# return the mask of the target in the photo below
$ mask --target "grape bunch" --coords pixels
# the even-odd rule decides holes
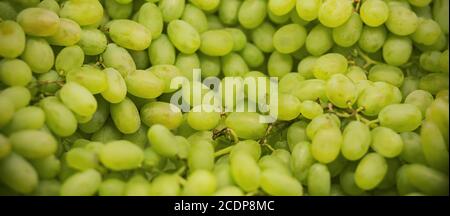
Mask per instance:
[[[20,0],[0,0],[0,195],[161,196],[189,195],[198,196],[281,195],[285,196],[374,195],[449,195],[449,84],[448,17],[449,1],[445,0]],[[264,111],[226,112],[184,112],[170,102],[179,89],[171,88],[171,80],[181,76],[196,83],[191,72],[201,68],[201,78],[250,77],[279,77],[277,122],[263,124],[258,120]],[[203,84],[201,94],[207,94],[213,90]],[[244,103],[256,103],[255,98],[247,96]],[[187,96],[190,107],[200,106]],[[189,96],[190,90],[182,89],[182,93]]]

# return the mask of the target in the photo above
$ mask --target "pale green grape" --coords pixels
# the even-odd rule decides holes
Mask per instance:
[[[306,118],[309,119],[313,119],[318,116],[322,114],[323,114],[323,108],[317,103],[313,101],[309,100],[306,100],[302,102],[300,106],[301,115]]]
[[[428,195],[448,195],[448,190],[449,186],[448,181],[448,176],[438,171],[421,164],[410,164],[406,169],[406,173],[412,185],[418,189],[422,192]]]
[[[100,151],[99,156],[100,161],[108,168],[117,171],[134,169],[141,166],[144,158],[144,154],[142,150],[137,146],[129,141],[122,140],[120,141],[115,141],[107,143]]]
[[[27,194],[31,193],[37,187],[38,181],[38,176],[35,170],[30,163],[19,155],[15,153],[11,153],[0,161],[0,180],[6,185],[16,191],[20,193]]]
[[[305,44],[307,51],[314,56],[320,56],[322,55],[326,52],[333,47],[334,43],[332,36],[332,31],[331,29],[324,26],[325,25],[318,24],[310,31],[306,39]]]
[[[0,23],[0,56],[7,58],[15,58],[22,54],[25,48],[26,42],[25,33],[19,24],[13,21],[6,20]]]
[[[80,68],[79,68],[69,71],[69,72],[66,77],[66,81],[69,82],[75,82],[83,86],[89,90],[92,94],[95,94],[103,92],[107,87],[108,85],[107,81],[107,77],[105,73],[99,69],[93,66],[88,65],[84,65]]]
[[[266,18],[267,4],[265,1],[261,0],[249,0],[242,3],[238,13],[238,19],[240,24],[245,28],[249,29],[253,29],[257,27],[264,22],[265,18]]]
[[[306,0],[297,0],[296,5],[296,13],[297,11],[299,17],[307,21],[311,21],[316,19],[318,16],[319,11],[320,7],[322,4],[322,0],[314,0],[310,1]]]
[[[70,71],[78,68],[82,66],[85,58],[85,55],[83,51],[80,46],[75,45],[73,46],[68,46],[62,49],[57,55],[55,61],[55,67],[56,71],[60,74],[65,75]]]
[[[80,27],[76,22],[69,19],[61,18],[59,27],[56,33],[52,34],[51,36],[47,37],[48,42],[52,45],[63,46],[71,46],[76,44],[80,41],[81,37],[82,31]]]
[[[91,169],[81,172],[79,172],[67,178],[61,186],[60,195],[65,196],[91,196],[95,194],[100,186],[102,179],[101,175],[98,171]]]
[[[335,160],[339,154],[343,139],[342,134],[339,128],[333,127],[328,128],[320,128],[316,133],[312,139],[311,150],[312,156],[319,162],[324,164],[329,163]]]
[[[411,40],[409,38],[405,37],[401,37],[393,35],[392,35],[387,38],[387,39],[384,45],[383,46],[383,57],[386,62],[387,63],[394,66],[400,66],[406,63],[407,63],[410,58],[413,49]]]
[[[233,49],[233,38],[231,34],[227,31],[223,30],[208,30],[210,31],[203,32],[201,35],[201,42],[200,51],[207,55],[212,56],[224,56],[230,53]]]
[[[396,157],[401,154],[404,145],[400,135],[393,130],[389,128],[385,127],[377,127],[371,131],[372,139],[371,147],[380,155],[387,158],[392,158]]]
[[[266,170],[261,173],[261,188],[265,191],[270,195],[277,196],[301,196],[303,193],[303,188],[301,184],[294,178],[288,175],[282,174],[275,170]]]
[[[437,125],[432,122],[428,121],[424,121],[421,126],[421,130],[420,133],[423,153],[427,162],[429,166],[435,169],[439,170],[443,172],[448,172],[448,166],[449,157],[447,147],[444,139]]]
[[[53,67],[54,63],[54,53],[51,47],[45,39],[39,38],[27,38],[26,46],[21,56],[22,59],[26,62],[33,72],[38,73],[45,73],[49,71]]]
[[[315,118],[307,125],[306,129],[306,133],[309,139],[313,139],[318,131],[321,129],[325,129],[332,128],[336,129],[340,127],[340,121],[338,117],[336,115],[328,113],[327,113],[320,115]]]
[[[60,26],[60,20],[57,14],[50,10],[42,8],[28,8],[21,11],[17,16],[17,21],[21,26],[25,33],[32,36],[37,36],[42,37],[49,36],[55,34]]]
[[[326,196],[330,195],[331,179],[330,174],[327,167],[325,165],[318,163],[314,163],[310,168],[308,172],[308,194],[314,196]]]
[[[76,132],[77,126],[77,122],[74,114],[55,97],[48,97],[40,101],[40,106],[43,110],[45,114],[46,120],[45,119],[46,124],[52,132],[59,136],[64,137],[69,136]]]
[[[376,153],[369,153],[361,159],[356,168],[354,175],[355,182],[358,187],[364,190],[370,190],[374,188],[381,183],[387,172],[388,168],[387,162],[383,157]]]
[[[342,74],[333,74],[327,82],[326,87],[326,93],[329,100],[336,106],[342,108],[346,108],[353,105],[356,101],[358,96],[357,93],[358,93],[355,84],[348,78]]]
[[[214,175],[210,172],[205,170],[197,170],[190,174],[187,179],[181,194],[185,196],[204,196],[211,195],[216,191],[217,185],[217,180]]]
[[[238,137],[245,139],[258,139],[264,136],[266,130],[268,125],[264,123],[260,123],[259,119],[260,115],[256,113],[251,113],[245,112],[241,113],[237,112],[234,112],[227,116],[227,117],[224,123],[236,133]]]
[[[214,167],[214,148],[210,142],[204,141],[199,141],[197,142],[193,142],[189,147],[187,160],[189,169],[192,171],[199,170],[205,170],[212,171]]]
[[[184,10],[183,15],[181,19],[187,22],[193,26],[199,33],[202,33],[208,30],[208,20],[206,15],[202,10],[195,6],[191,4],[187,4]]]
[[[431,19],[419,19],[419,23],[417,28],[415,32],[411,35],[411,37],[414,42],[426,45],[432,45],[438,41],[440,36],[442,33],[442,31],[438,23]]]
[[[60,11],[59,14],[62,18],[68,18],[77,22],[81,26],[93,25],[101,21],[104,12],[103,8],[101,4],[98,0],[84,0],[82,1],[70,0],[65,2]]]
[[[317,59],[317,57],[312,56],[308,56],[300,61],[297,68],[298,73],[306,79],[309,79],[314,78],[313,70],[314,68],[315,63]]]
[[[393,85],[397,87],[399,87],[403,84],[404,76],[403,72],[400,68],[393,66],[384,64],[380,64],[372,67],[369,71],[368,78],[370,81],[377,82],[379,81],[388,83]]]
[[[95,28],[83,28],[81,33],[81,37],[77,45],[81,47],[86,55],[98,55],[103,53],[107,47],[108,42],[106,37],[104,33],[99,30]]]
[[[420,126],[422,118],[421,111],[416,106],[409,104],[393,104],[387,106],[381,110],[378,116],[381,126],[388,127],[398,132],[403,132],[412,131],[416,129]]]
[[[381,49],[383,46],[387,37],[387,34],[386,29],[383,25],[378,27],[373,27],[365,26],[363,27],[361,35],[358,42],[358,46],[363,50],[366,52],[370,53],[374,53]]]
[[[170,40],[175,47],[181,52],[187,54],[192,54],[197,51],[200,47],[201,43],[201,38],[197,30],[188,23],[184,21],[180,20],[175,20],[170,22],[167,28],[167,33]]]
[[[425,51],[427,52],[423,52],[420,56],[419,63],[420,61],[420,66],[424,69],[431,72],[441,72],[440,61],[442,55],[440,52],[436,51]]]
[[[347,71],[348,63],[346,58],[340,54],[334,53],[329,53],[320,57],[316,60],[315,65],[313,71],[315,77],[319,79],[326,80],[328,80],[332,75],[341,73],[342,74],[346,72]]]
[[[45,122],[45,114],[41,108],[33,106],[28,106],[30,107],[25,107],[20,109],[15,112],[9,124],[6,126],[5,131],[7,133],[11,133],[19,131],[26,129],[39,129],[43,127]]]
[[[413,11],[408,8],[396,5],[390,5],[389,8],[389,16],[385,24],[389,31],[395,34],[400,36],[404,36],[409,35],[415,32],[419,25],[419,20],[417,16]]]
[[[147,136],[152,147],[155,152],[163,156],[170,157],[172,157],[176,155],[178,151],[176,138],[175,137],[167,128],[161,125],[157,124],[155,124],[149,128],[148,133],[147,131]]]
[[[106,0],[104,3],[104,8],[109,16],[110,17],[114,19],[127,19],[132,13],[133,8],[133,4],[131,2],[127,4],[121,4],[119,3],[115,0]]]
[[[367,25],[372,27],[376,27],[381,25],[385,23],[389,17],[389,8],[387,4],[384,1],[380,0],[367,0],[369,1],[364,1],[361,6],[360,11],[362,21]]]
[[[99,164],[99,160],[95,152],[88,150],[84,148],[73,148],[66,153],[65,157],[65,161],[69,167],[81,171],[89,169],[95,169]]]
[[[125,78],[126,85],[129,93],[135,96],[143,98],[150,99],[155,98],[159,96],[163,93],[165,86],[164,82],[155,75],[149,71],[140,70],[136,70],[130,74]]]
[[[261,181],[261,172],[255,160],[248,153],[241,152],[230,158],[230,168],[233,179],[236,183],[243,191],[247,192],[254,191],[260,187]]]
[[[342,154],[346,159],[354,161],[359,159],[363,157],[368,151],[372,140],[372,137],[368,126],[358,121],[351,121],[345,128],[343,132],[343,140],[342,144],[341,149]]]
[[[179,194],[181,190],[179,182],[179,176],[175,175],[166,174],[162,174],[153,179],[153,180],[151,184],[151,192],[150,190],[151,195],[160,196],[174,196],[179,195]]]
[[[307,180],[308,173],[308,169],[314,164],[315,160],[312,155],[311,150],[311,144],[305,141],[301,141],[297,143],[296,144],[291,151],[291,156],[290,167],[294,175],[297,179],[303,183]]]
[[[164,34],[160,36],[160,37],[153,41],[151,45],[148,50],[148,55],[150,59],[151,64],[154,65],[173,64],[175,63],[176,55],[175,48],[170,41],[168,37]]]
[[[409,163],[417,163],[426,164],[426,162],[422,148],[421,139],[420,135],[414,132],[405,132],[400,134],[404,144],[403,150],[400,156],[401,159]]]
[[[273,43],[274,47],[278,52],[286,54],[295,52],[297,50],[301,48],[304,44],[307,36],[307,32],[305,28],[303,26],[296,24],[289,24],[282,27],[276,31],[273,37]]]
[[[345,23],[350,17],[352,13],[353,9],[352,2],[347,0],[326,0],[328,1],[324,1],[319,10],[318,17],[319,21],[324,25],[330,28],[334,28],[339,26]]]
[[[125,98],[124,100],[119,103],[115,104],[111,104],[110,108],[111,116],[112,120],[113,120],[115,125],[119,131],[125,134],[130,134],[136,132],[139,128],[141,124],[141,122],[138,109],[135,105],[129,98]]]
[[[26,86],[32,79],[32,72],[29,66],[23,61],[19,59],[6,59],[1,61],[0,62],[0,80],[5,84],[11,86]]]
[[[93,95],[86,88],[81,85],[74,82],[69,82],[64,85],[61,89],[59,93],[59,97],[64,104],[76,114],[82,116],[90,116],[94,114],[97,108],[97,102]]]
[[[357,43],[360,38],[361,33],[363,28],[363,24],[360,17],[357,13],[352,13],[351,17],[342,25],[333,29],[332,33],[333,39],[336,43],[338,45],[344,47],[349,47]]]
[[[121,180],[114,178],[109,178],[111,179],[107,179],[102,182],[99,187],[98,192],[100,196],[120,196],[124,195],[125,182],[124,182]]]

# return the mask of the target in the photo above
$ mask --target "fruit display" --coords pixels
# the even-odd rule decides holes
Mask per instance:
[[[73,196],[251,196],[320,196],[449,195],[449,1],[441,0],[0,0],[0,195]],[[219,100],[206,100],[210,95],[219,96]],[[228,80],[239,80],[233,85],[228,85]],[[259,80],[253,84],[242,81]]]

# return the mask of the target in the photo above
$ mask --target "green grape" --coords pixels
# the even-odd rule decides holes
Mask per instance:
[[[151,72],[142,70],[136,70],[127,76],[125,80],[127,87],[129,93],[135,96],[148,99],[156,98],[162,94],[165,88],[164,82]]]
[[[433,3],[432,14],[433,12],[433,19],[437,21],[439,24],[443,32],[447,34],[449,33],[449,25],[448,16],[449,2],[444,0],[438,0]]]
[[[83,28],[81,33],[81,37],[77,45],[81,47],[83,50],[85,55],[95,56],[103,53],[107,47],[107,39],[104,33],[97,29],[93,28]]]
[[[296,0],[269,0],[268,3],[268,10],[277,16],[281,16],[289,13],[296,5]]]
[[[109,115],[109,103],[100,97],[96,97],[97,103],[97,108],[96,112],[92,115],[92,119],[89,121],[85,123],[79,124],[79,129],[84,132],[87,133],[93,133],[99,130],[105,123]]]
[[[399,87],[403,84],[404,76],[403,71],[399,68],[394,66],[383,64],[379,64],[372,67],[369,72],[368,77],[369,80],[374,82],[378,82],[379,81],[388,83],[393,85],[397,87]]]
[[[320,56],[327,52],[327,51],[333,47],[334,43],[332,36],[332,30],[320,24],[318,24],[310,31],[306,39],[305,44],[307,50],[311,55],[316,56]]]
[[[357,81],[367,80],[367,74],[366,76],[367,71],[366,71],[362,68],[358,66],[350,66],[350,68],[349,66],[346,74],[345,74],[349,79],[355,83],[359,82]]]
[[[237,28],[226,28],[225,31],[227,31],[232,36],[233,40],[233,51],[239,51],[243,50],[246,46],[247,42],[247,37],[243,31],[241,29]]]
[[[104,99],[111,103],[119,103],[125,99],[127,91],[127,87],[125,81],[121,75],[116,69],[112,68],[106,68],[102,71],[106,74],[107,87],[108,86],[101,94]]]
[[[431,0],[408,0],[409,3],[417,7],[424,7],[431,3],[433,1]]]
[[[212,77],[216,76],[220,76],[219,75],[221,71],[221,62],[219,57],[213,57],[205,55],[204,56],[203,54],[199,56],[200,63],[200,67],[202,74],[202,78]]]
[[[307,137],[310,139],[313,139],[318,131],[321,129],[338,128],[340,127],[340,121],[338,117],[336,115],[327,113],[318,116],[315,118],[307,125],[306,130]]]
[[[130,134],[136,132],[139,128],[141,124],[141,122],[138,109],[135,105],[129,98],[125,98],[124,100],[119,103],[115,104],[111,104],[110,107],[111,117],[114,122],[115,125],[119,131],[125,134]]]
[[[0,180],[6,185],[15,191],[23,194],[27,194],[32,193],[37,186],[38,182],[38,176],[35,170],[30,163],[19,155],[15,153],[11,153],[0,161]]]
[[[342,108],[346,108],[353,105],[356,101],[358,96],[356,87],[352,81],[343,74],[333,74],[327,82],[326,87],[326,93],[329,100],[336,106]]]
[[[201,42],[201,38],[199,34],[194,27],[188,23],[184,21],[180,20],[175,20],[170,22],[167,28],[167,33],[170,40],[175,47],[181,52],[185,54],[192,54],[197,51],[200,47]]]
[[[198,130],[210,130],[216,127],[218,124],[220,120],[220,113],[216,112],[208,112],[204,111],[200,112],[192,112],[192,111],[188,113],[187,120],[188,123],[193,129]]]
[[[291,72],[293,70],[291,70],[293,66],[293,60],[291,56],[287,54],[283,54],[277,51],[274,51],[270,56],[268,60],[267,66],[268,68],[268,74],[271,76],[281,77]]]
[[[193,73],[193,69],[201,67],[200,66],[200,60],[197,54],[187,54],[179,53],[176,58],[175,66],[180,70],[182,75],[190,80],[192,80]]]
[[[161,125],[157,124],[151,126],[147,132],[147,136],[152,147],[154,151],[162,156],[168,157],[172,157],[176,155],[178,151],[176,138],[175,137],[167,128]]]
[[[64,81],[64,78],[59,75],[56,71],[52,70],[48,72],[40,75],[39,76],[36,81],[36,84],[40,85],[39,86],[39,92],[50,94],[56,93],[61,87],[60,83],[61,85]],[[34,85],[33,81],[32,82]]]
[[[8,20],[0,22],[0,56],[7,58],[15,58],[22,54],[25,48],[26,42],[25,34],[23,30],[19,24],[13,21]]]
[[[260,50],[265,53],[269,53],[273,52],[274,48],[273,41],[273,35],[275,34],[276,30],[269,22],[264,22],[253,30],[252,30],[251,34],[251,38],[255,46]]]
[[[278,98],[278,109],[279,107],[278,115],[278,119],[281,120],[287,121],[292,120],[298,117],[300,113],[301,105],[300,101],[295,96],[288,94],[280,94]]]
[[[303,188],[301,184],[294,178],[288,175],[281,174],[275,170],[266,170],[261,173],[261,185],[262,189],[270,195],[277,196],[301,196],[303,193]]]
[[[21,11],[17,16],[17,22],[19,23],[26,34],[33,36],[43,37],[48,36],[55,34],[60,26],[60,20],[57,14],[53,11],[41,8],[28,8]]]
[[[238,76],[242,76],[248,72],[249,72],[249,70],[248,66],[245,61],[239,54],[233,52],[221,58],[222,64],[222,71],[224,75],[224,76],[229,77]]]
[[[184,8],[185,8],[185,1],[183,0],[160,0],[159,3],[159,8],[162,14],[164,22],[170,22],[178,19],[182,16]]]
[[[368,152],[372,139],[369,128],[368,126],[358,121],[351,121],[345,128],[343,132],[343,140],[341,148],[342,155],[347,159],[353,161],[358,160],[364,156]]]
[[[411,183],[411,181],[408,175],[407,174],[408,166],[409,168],[410,164],[405,164],[398,169],[396,177],[397,177],[396,184],[399,195],[404,195],[418,192],[418,191]]]
[[[273,155],[265,155],[267,156],[263,156],[258,162],[259,168],[260,166],[261,171],[275,171],[281,175],[291,176],[292,174],[288,166],[286,166],[282,160],[277,157]]]
[[[312,140],[311,149],[312,156],[318,161],[325,164],[331,162],[335,160],[339,154],[343,139],[342,134],[339,128],[333,127],[328,128],[321,128],[317,131]]]
[[[68,166],[72,168],[77,170],[82,171],[89,169],[94,169],[99,166],[98,158],[95,152],[82,148],[73,148],[67,152],[65,156],[65,160]]]
[[[386,62],[387,63],[394,66],[400,66],[406,63],[407,63],[410,58],[413,49],[411,40],[410,39],[406,37],[401,37],[392,35],[387,38],[387,39],[384,45],[383,46],[383,57]]]
[[[233,180],[231,175],[230,166],[227,158],[226,163],[218,164],[217,162],[216,165],[214,167],[214,175],[216,176],[217,182],[217,188],[219,189],[224,188],[235,185],[234,180]],[[223,156],[221,159],[224,158]]]
[[[129,52],[133,59],[135,63],[137,69],[141,69],[142,70],[148,68],[150,64],[150,62],[148,54],[148,50],[143,50],[139,51],[129,50]]]
[[[38,7],[47,9],[52,11],[58,14],[60,9],[59,2],[58,4],[57,0],[42,0],[38,5]]]
[[[124,193],[125,196],[149,196],[151,191],[151,186],[147,179],[142,176],[138,174],[137,174],[130,178],[130,179],[126,184],[125,186]]]
[[[69,19],[61,18],[60,20],[60,24],[58,30],[53,34],[51,36],[47,37],[47,41],[52,45],[61,46],[71,46],[76,44],[80,41],[81,37],[82,31],[80,27],[76,22]]]
[[[85,55],[83,51],[80,46],[75,45],[73,46],[68,46],[62,49],[57,55],[55,61],[55,67],[56,71],[60,74],[65,75],[70,71],[81,67],[83,64],[85,57]]]
[[[101,93],[102,92],[106,89],[108,85],[107,81],[107,77],[105,73],[96,67],[88,65],[84,65],[80,68],[79,68],[69,71],[69,72],[66,77],[66,81],[69,82],[75,82],[85,87],[86,88],[93,94]]]
[[[359,96],[357,102],[358,107],[364,107],[363,113],[368,116],[374,116],[378,114],[385,106],[396,103],[400,103],[402,98],[401,97],[401,93],[398,88],[387,83],[381,82],[374,82],[365,88]],[[396,94],[400,95],[400,97],[397,97]]]
[[[32,160],[31,163],[35,169],[38,175],[41,179],[52,179],[56,177],[60,171],[61,167],[61,163],[60,160],[53,155],[47,157],[39,159]]]
[[[61,10],[59,11],[59,15],[63,18],[68,18],[76,22],[81,26],[93,25],[101,21],[104,12],[103,8],[101,4],[98,0],[86,0],[80,1],[74,0],[70,0],[65,2],[62,6]]]
[[[412,185],[420,191],[428,195],[438,195],[436,196],[448,195],[448,190],[449,186],[448,181],[448,176],[438,171],[421,164],[410,164],[406,169],[406,175],[409,179]]]
[[[291,156],[290,167],[294,175],[297,179],[303,183],[307,180],[308,172],[309,168],[314,164],[315,160],[312,155],[311,150],[311,145],[309,142],[303,141],[299,141],[293,148],[291,151]]]
[[[398,132],[403,132],[412,131],[416,129],[420,126],[422,118],[421,110],[415,106],[411,104],[393,104],[387,106],[381,110],[378,116],[381,125],[392,129]]]
[[[449,157],[446,143],[438,127],[435,123],[428,121],[424,121],[421,126],[420,137],[421,135],[421,141],[423,153],[427,162],[430,167],[446,173],[448,173],[448,167]]]
[[[426,164],[426,162],[422,148],[421,140],[420,135],[414,132],[404,132],[400,134],[400,135],[404,144],[403,150],[399,157],[403,160],[409,163],[417,163]]]
[[[319,21],[325,26],[329,27],[330,28],[334,28],[340,26],[346,22],[351,16],[353,9],[352,2],[347,0],[326,0],[328,1],[324,1],[319,10],[318,17]]]
[[[233,112],[226,118],[225,123],[228,127],[234,131],[239,138],[248,139],[258,139],[263,137],[268,126],[268,125],[264,123],[260,123],[259,120],[260,115],[256,113],[252,113],[244,112],[243,113]]]
[[[217,180],[214,175],[210,172],[205,170],[196,170],[189,175],[187,179],[181,194],[185,196],[204,196],[211,195],[216,191],[217,185]]]
[[[26,88],[21,86],[15,86],[4,89],[0,93],[0,98],[3,97],[10,100],[9,101],[13,104],[15,110],[25,107],[30,103],[31,97],[30,91]],[[6,112],[5,116],[10,116],[6,114],[9,112],[7,112],[9,105],[6,105],[7,102],[3,102]]]
[[[428,92],[423,90],[415,90],[408,94],[404,101],[405,104],[411,104],[417,107],[421,111],[422,115],[424,118],[428,107],[430,106],[434,99],[432,95]]]
[[[242,3],[240,0],[229,0],[227,1],[221,1],[219,7],[218,12],[219,18],[221,22],[227,25],[234,25],[238,23],[238,17],[239,9]]]
[[[367,25],[371,27],[376,27],[380,26],[386,22],[388,20],[389,16],[389,10],[390,10],[388,6],[384,1],[380,0],[369,0],[364,2],[363,2],[360,8],[360,12],[362,21]]]
[[[206,14],[200,9],[197,7],[191,4],[187,4],[184,10],[183,14],[181,18],[184,22],[185,21],[194,27],[197,31],[197,32],[202,33],[208,30],[208,22]]]
[[[306,79],[309,79],[314,78],[313,71],[314,66],[317,59],[318,58],[313,56],[309,56],[307,57],[302,59],[299,63],[297,69],[298,73]]]
[[[376,128],[371,131],[372,139],[371,147],[380,155],[387,158],[392,158],[396,157],[401,154],[404,145],[400,135],[393,130],[389,128],[380,126]]]
[[[37,38],[28,38],[26,43],[26,47],[21,56],[22,59],[26,62],[33,72],[38,73],[45,73],[49,71],[53,67],[54,63],[54,54],[52,49],[45,39]]]
[[[110,169],[117,171],[134,169],[140,167],[144,159],[144,153],[139,147],[129,141],[121,140],[119,141],[115,141],[107,143],[100,151],[99,158],[103,165]]]
[[[345,193],[352,196],[357,196],[364,195],[365,193],[366,192],[357,186],[355,181],[354,174],[356,166],[353,164],[351,164],[347,166],[339,177],[340,186]]]
[[[143,123],[150,127],[155,124],[160,124],[164,126],[169,129],[174,129],[178,127],[181,123],[183,119],[181,111],[179,108],[171,104],[162,102],[151,102],[144,105],[140,110],[140,115]]]
[[[230,53],[233,49],[233,38],[231,34],[227,31],[223,30],[210,30],[201,34],[201,42],[200,51],[207,55],[212,56],[224,56]]]
[[[199,170],[205,170],[212,171],[214,167],[214,148],[210,142],[201,140],[201,141],[191,143],[190,147],[189,147],[187,160],[189,169],[192,171]]]
[[[143,25],[133,21],[122,19],[114,20],[109,23],[109,35],[113,42],[120,46],[128,49],[140,51],[146,49],[150,46],[152,37],[150,30]]]
[[[2,134],[0,134],[0,160],[4,158],[10,154],[12,149],[11,143],[9,141],[7,137],[6,137]]]
[[[318,163],[314,163],[310,168],[308,172],[308,194],[312,196],[326,196],[330,195],[331,178],[328,169],[325,165]]]
[[[292,94],[295,89],[301,82],[305,80],[305,78],[298,73],[292,72],[285,75],[280,79],[279,84],[279,92],[282,93],[288,94]]]
[[[289,24],[282,27],[276,31],[273,37],[273,45],[276,50],[281,53],[286,54],[292,53],[299,49],[304,45],[307,35],[306,29],[304,27],[297,24]]]
[[[61,186],[60,195],[65,196],[91,196],[95,194],[100,186],[102,179],[101,175],[97,171],[92,169],[89,169],[84,171],[76,173],[65,180]]]
[[[360,37],[363,28],[363,24],[360,17],[357,13],[352,13],[352,15],[347,21],[347,22],[340,26],[333,29],[332,32],[333,39],[336,43],[338,45],[344,47],[349,47],[357,43]]]
[[[265,19],[267,14],[266,12],[267,10],[267,6],[265,1],[261,0],[247,0],[249,1],[244,1],[241,5],[238,14],[238,19],[241,26],[247,29],[253,29],[257,27],[264,22]]]
[[[313,0],[311,1],[297,0],[296,5],[296,11],[299,17],[304,20],[309,21],[315,20],[318,16],[319,11],[320,7],[322,4],[322,0]]]
[[[209,15],[205,18],[207,18],[208,24],[208,30],[217,30],[225,28],[225,26],[221,23],[219,18],[215,15]]]
[[[326,80],[328,80],[332,75],[341,73],[342,74],[346,72],[347,71],[348,63],[346,58],[340,54],[334,53],[329,53],[320,57],[316,60],[315,65],[313,71],[315,77],[319,79]]]
[[[240,153],[244,153],[249,155],[253,157],[256,161],[257,160],[261,157],[261,148],[259,144],[256,141],[252,140],[245,140],[239,142],[234,145],[230,153],[229,157],[232,158],[236,155]]]
[[[150,147],[149,147],[145,149],[144,150],[144,159],[142,163],[142,167],[146,170],[151,170],[155,168],[158,168],[164,165],[165,164],[165,160]]]
[[[92,141],[103,142],[103,143],[120,139],[122,136],[122,135],[114,125],[112,122],[108,122],[105,124],[98,130],[92,134],[91,139]]]
[[[38,196],[58,196],[59,194],[60,189],[61,185],[59,181],[55,180],[40,180],[36,188],[33,193],[33,195]]]
[[[23,61],[19,59],[6,59],[1,61],[0,62],[0,80],[5,84],[11,86],[25,86],[32,81],[32,72],[29,66]]]
[[[355,182],[358,187],[364,190],[370,190],[374,188],[379,185],[386,175],[388,168],[387,162],[383,157],[376,153],[369,153],[359,162],[356,168],[354,175]]]
[[[136,66],[134,62],[132,57],[127,50],[113,43],[109,43],[105,51],[102,55],[103,63],[106,67],[111,67],[115,69],[120,72],[120,73],[124,79],[128,75],[136,71]]]
[[[255,160],[250,155],[242,152],[236,154],[230,158],[230,168],[233,179],[236,183],[243,191],[248,192],[254,191],[259,188],[261,180],[261,172]]]
[[[153,180],[151,184],[151,195],[158,196],[175,196],[179,195],[181,190],[179,182],[179,176],[175,175],[166,174],[162,174],[153,179]]]
[[[57,142],[53,136],[45,132],[36,130],[22,130],[14,133],[8,138],[11,143],[12,147],[15,152],[28,159],[39,159],[47,157],[55,153],[57,149]]]
[[[308,119],[313,119],[318,116],[322,114],[323,114],[323,108],[317,103],[313,101],[310,100],[306,100],[302,102],[300,106],[300,111],[302,116]]]
[[[104,2],[104,6],[107,13],[112,19],[127,19],[132,13],[133,8],[133,4],[131,3],[125,4],[121,4],[114,0],[107,0]]]
[[[429,92],[434,95],[441,90],[446,89],[448,89],[449,85],[448,76],[447,74],[439,73],[430,73],[420,78],[419,84],[418,88]]]
[[[420,56],[420,66],[424,69],[431,72],[441,72],[440,61],[442,55],[440,52],[436,51],[425,51],[427,52],[423,52]]]
[[[4,131],[7,133],[11,133],[27,129],[39,129],[43,127],[45,122],[45,114],[41,108],[32,106],[28,106],[30,107],[25,107],[17,110],[12,117],[12,118],[7,126],[6,126]]]
[[[167,36],[163,34],[158,39],[154,40],[148,50],[148,54],[152,65],[175,64],[176,54],[175,48],[170,41]]]
[[[413,91],[417,90],[419,85],[419,79],[415,77],[408,76],[406,77],[405,78],[403,84],[401,87],[401,92],[403,96],[403,98],[406,98],[407,94],[408,95]]]
[[[2,18],[4,20],[15,20],[17,15],[17,11],[16,10],[10,2],[6,2],[2,1],[4,2],[0,2],[0,18]]]
[[[400,36],[404,36],[409,35],[415,32],[419,25],[419,20],[417,16],[413,11],[408,8],[400,6],[394,5],[389,5],[389,16],[385,24],[389,31],[395,34]]]
[[[140,7],[137,17],[137,22],[141,24],[150,30],[152,38],[153,39],[158,39],[161,34],[163,30],[163,15],[160,9],[153,3],[149,2],[144,4]]]
[[[59,93],[59,97],[64,104],[76,114],[82,116],[92,116],[95,112],[97,108],[97,102],[93,95],[89,91],[89,90],[79,84],[73,82],[69,82],[64,85],[61,89]]]
[[[59,136],[64,137],[70,136],[76,131],[77,127],[77,122],[72,112],[65,106],[55,97],[48,97],[40,101],[40,106],[43,110],[45,114],[46,118],[46,124],[52,132]]]
[[[428,45],[432,45],[438,41],[442,31],[438,23],[431,19],[421,19],[423,18],[419,19],[419,23],[416,31],[411,35],[411,39],[415,42],[421,44]]]
[[[290,12],[285,14],[281,16],[278,16],[276,15],[271,11],[269,9],[268,13],[268,17],[270,21],[276,24],[284,24],[286,23],[290,20],[291,14]]]
[[[123,196],[124,194],[125,184],[122,180],[114,178],[109,178],[111,179],[107,179],[102,182],[99,187],[98,192],[100,196]]]
[[[362,30],[361,35],[358,41],[358,46],[363,50],[366,52],[370,53],[374,53],[381,49],[386,41],[387,35],[386,29],[383,25],[378,27],[374,27],[364,26]]]
[[[448,119],[449,114],[448,110],[449,106],[448,101],[448,97],[444,98],[445,96],[438,97],[438,95],[436,95],[436,100],[431,103],[426,112],[425,117],[426,119],[431,121],[437,125],[445,140],[448,141],[449,134],[448,131],[449,117]]]
[[[224,187],[218,190],[213,194],[216,196],[244,196],[243,192],[238,187],[234,186],[226,186],[228,187]]]

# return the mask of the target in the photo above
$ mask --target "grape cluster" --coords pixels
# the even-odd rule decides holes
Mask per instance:
[[[449,86],[448,15],[449,1],[444,0],[20,0],[0,0],[0,195],[96,195],[109,196],[132,195],[319,195],[449,195],[449,111],[448,90]],[[169,87],[173,78],[183,76],[193,81],[192,70],[201,68],[201,77],[279,77],[278,118],[275,123],[262,123],[258,120],[262,112],[183,112],[169,101],[177,90]],[[203,85],[202,95],[212,90]],[[248,96],[245,103],[256,102]],[[191,107],[198,106],[188,97]]]

